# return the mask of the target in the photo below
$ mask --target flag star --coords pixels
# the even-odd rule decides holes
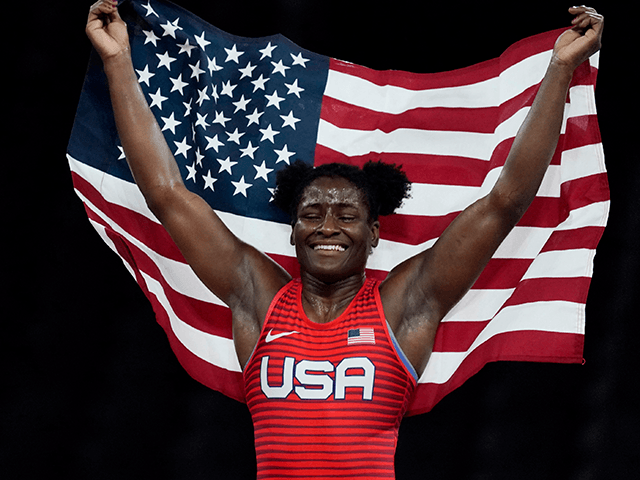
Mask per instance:
[[[227,121],[231,120],[231,119],[224,116],[224,111],[220,111],[222,112],[215,112],[215,118],[212,123],[218,123],[225,127]]]
[[[278,73],[282,74],[282,76],[286,76],[286,72],[290,67],[287,66],[282,63],[282,59],[278,62],[271,62],[271,63],[274,67],[273,74]]]
[[[213,185],[217,180],[216,178],[212,177],[211,176],[210,170],[209,169],[206,176],[202,175],[202,177],[205,183],[204,189],[202,190],[207,190],[205,189],[209,188],[213,191],[215,191]]]
[[[184,117],[188,117],[190,115],[192,106],[191,105],[193,100],[192,98],[188,100],[190,101],[188,102],[183,102],[183,104],[185,108],[185,112]]]
[[[288,115],[284,116],[285,115],[280,115],[280,116],[283,120],[283,128],[286,126],[290,126],[293,130],[297,130],[295,124],[301,120],[293,116],[293,112],[291,110]]]
[[[269,42],[269,44],[263,49],[258,50],[262,53],[260,60],[262,60],[266,57],[272,57],[272,53],[275,48],[277,48],[277,45],[273,46],[272,47],[271,42]]]
[[[256,80],[250,82],[254,85],[253,93],[254,92],[255,93],[258,89],[265,90],[264,84],[271,79],[267,78],[264,78],[262,74],[261,74],[259,78]]]
[[[164,31],[163,36],[171,36],[172,38],[177,39],[176,38],[175,34],[176,30],[183,30],[182,27],[178,26],[179,17],[173,22],[172,22],[167,21],[167,23],[161,26]]]
[[[260,117],[265,113],[263,112],[258,112],[258,111],[257,107],[252,114],[246,116],[246,117],[249,121],[248,125],[246,126],[249,126],[254,123],[258,125],[259,125],[259,123]]]
[[[225,132],[228,136],[228,141],[232,141],[239,145],[240,145],[240,138],[245,134],[244,132],[240,133],[237,127],[234,132],[230,133],[229,132]]]
[[[200,149],[201,148],[197,147],[196,152],[196,163],[198,166],[202,166],[202,160],[206,157],[200,153]]]
[[[240,110],[246,111],[246,108],[247,104],[252,100],[250,99],[245,99],[243,94],[238,102],[232,102],[232,103],[236,108],[234,112],[234,114],[238,112]]]
[[[290,157],[294,155],[295,155],[296,152],[289,152],[288,149],[287,145],[285,144],[282,150],[273,149],[278,154],[278,158],[276,162],[276,164],[282,162],[286,162],[284,163],[290,164]]]
[[[162,110],[162,102],[163,102],[169,98],[167,97],[162,96],[160,88],[159,87],[155,94],[149,94],[152,100],[150,107],[151,108],[154,106],[158,106],[159,109]]]
[[[245,77],[245,76],[251,78],[253,70],[258,67],[252,65],[249,61],[245,68],[239,69],[239,70],[242,74],[243,75],[239,78],[241,79]]]
[[[195,48],[195,46],[190,44],[188,39],[186,39],[184,44],[177,44],[180,48],[178,54],[185,53],[186,53],[189,58],[191,54],[191,50]]]
[[[147,4],[148,5],[142,5],[147,11],[145,15],[146,16],[152,15],[152,14],[159,18],[158,14],[154,11],[150,4],[150,0]]]
[[[157,47],[157,41],[161,39],[152,31],[154,30],[148,30],[150,31],[143,30],[143,32],[146,38],[144,44],[151,43],[156,47]]]
[[[212,58],[207,57],[209,74],[212,75],[214,71],[219,71],[223,69],[223,67],[217,65],[215,56]]]
[[[274,106],[279,110],[280,108],[279,103],[286,99],[282,98],[284,97],[279,97],[277,91],[278,90],[274,90],[273,94],[269,95],[265,95],[265,96],[268,100],[267,107],[270,106]]]
[[[298,55],[296,55],[290,54],[293,60],[292,66],[293,65],[300,65],[306,68],[306,62],[310,61],[309,60],[309,59],[304,58],[300,52]]]
[[[118,160],[126,159],[126,154],[125,156],[124,148],[121,146],[119,144],[117,148],[119,149],[120,153]]]
[[[218,140],[218,136],[217,134],[212,137],[205,136],[206,139],[208,143],[205,149],[206,150],[213,148],[216,152],[217,154],[219,151],[219,147],[224,145],[224,143]]]
[[[146,83],[147,86],[150,86],[149,79],[150,81],[151,77],[155,76],[155,73],[150,73],[148,65],[146,65],[144,70],[136,70],[139,76],[139,83]]]
[[[273,171],[273,169],[267,168],[265,162],[264,160],[260,166],[253,165],[256,170],[256,175],[254,179],[263,178],[266,182],[270,181],[268,179],[268,174]]]
[[[254,147],[253,146],[251,142],[250,140],[247,147],[243,149],[241,147],[240,151],[242,152],[241,158],[245,156],[249,156],[252,159],[254,159],[254,154],[259,148],[258,146]]]
[[[205,32],[203,31],[200,37],[196,35],[195,38],[196,41],[201,48],[204,51],[206,46],[211,44],[211,42],[205,39]]]
[[[251,187],[252,185],[253,184],[246,183],[244,179],[244,176],[242,176],[239,182],[233,182],[235,181],[230,182],[235,186],[234,196],[238,194],[242,194],[243,196],[247,197],[247,189]]]
[[[219,95],[217,91],[218,86],[217,85],[213,85],[212,94],[213,97],[216,103],[217,103],[219,99]]]
[[[291,84],[286,84],[285,82],[285,85],[288,89],[288,94],[295,94],[299,99],[300,97],[300,93],[306,90],[298,86],[298,79],[297,79]]]
[[[194,65],[189,65],[192,71],[191,77],[189,78],[193,78],[195,77],[199,82],[199,78],[201,74],[205,73],[205,71],[201,69],[200,68],[200,62],[198,59],[198,62]]]
[[[220,95],[227,95],[232,98],[233,98],[233,91],[236,87],[238,85],[231,85],[230,80],[225,83],[224,81],[222,85],[222,90]]]
[[[218,173],[220,173],[224,171],[226,171],[231,175],[232,173],[231,168],[239,162],[231,161],[229,156],[227,158],[223,160],[221,159],[217,159],[217,160],[220,164],[220,168]]]
[[[189,144],[188,146],[186,139],[186,135],[183,140],[180,142],[174,141],[175,146],[176,145],[177,149],[175,153],[175,156],[182,154],[186,159],[187,155],[187,152],[192,148]]]
[[[175,120],[174,115],[173,111],[169,117],[161,117],[161,118],[164,122],[164,126],[161,131],[170,130],[174,135],[175,133],[175,128],[176,126],[181,124],[182,122]]]
[[[162,66],[166,67],[170,72],[171,68],[171,63],[176,60],[176,59],[169,56],[168,52],[163,53],[165,54],[156,54],[160,61],[159,60],[158,68],[162,67]]]
[[[279,134],[281,132],[275,131],[272,128],[270,124],[266,129],[262,129],[258,130],[262,133],[262,137],[260,141],[269,140],[273,143],[275,143],[274,140],[275,135]]]
[[[196,181],[196,166],[195,161],[191,166],[187,165],[185,165],[189,173],[188,174],[186,178],[186,180],[193,180],[194,184]]]
[[[227,57],[225,61],[225,62],[234,61],[235,63],[239,63],[239,57],[245,53],[242,51],[238,51],[235,43],[232,48],[233,49],[229,49],[225,48],[224,49],[227,53]]]
[[[204,89],[200,90],[200,89],[197,90],[199,97],[196,103],[200,106],[202,106],[203,102],[210,99],[206,92],[209,86],[205,86]]]
[[[198,112],[196,112],[197,117],[197,121],[195,122],[195,126],[200,126],[205,129],[210,125],[210,124],[206,122],[206,118],[209,114],[202,115]]]
[[[187,83],[182,81],[181,75],[180,73],[176,79],[170,78],[171,83],[172,82],[173,86],[171,90],[171,92],[178,90],[182,96],[183,94],[184,96],[183,89],[189,84]]]

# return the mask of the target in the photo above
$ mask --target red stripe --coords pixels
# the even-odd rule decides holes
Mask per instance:
[[[511,296],[504,304],[501,308],[527,303],[549,301],[564,301],[582,304],[586,303],[589,286],[591,281],[590,277],[571,277],[569,278],[538,278],[526,279],[520,282]]]
[[[378,130],[388,133],[398,129],[410,129],[440,131],[458,131],[482,133],[493,133],[495,125],[490,119],[498,117],[499,107],[481,108],[477,109],[469,108],[416,108],[397,114],[381,112],[349,104],[330,97],[324,97],[322,104],[321,118],[340,128],[368,131]]]
[[[487,161],[472,158],[462,157],[420,154],[395,153],[387,152],[373,152],[358,156],[348,156],[320,144],[316,145],[314,164],[319,165],[335,162],[346,163],[359,166],[363,166],[369,160],[379,160],[389,163],[400,164],[410,180],[415,183],[469,186],[481,186],[485,176],[490,166]]]
[[[72,171],[72,177],[75,188],[101,211],[107,215],[124,230],[159,254],[172,260],[185,263],[184,258],[171,238],[162,225],[151,220],[135,211],[115,203],[108,202],[93,185],[76,173]]]
[[[584,342],[584,336],[580,334],[561,333],[537,331],[522,331],[505,333],[494,336],[478,347],[467,357],[463,361],[449,380],[443,384],[423,383],[418,385],[407,415],[414,415],[427,412],[446,395],[460,386],[469,378],[474,375],[486,364],[493,361],[517,361],[571,363],[579,363],[583,361],[582,354]]]
[[[509,47],[499,58],[490,60],[464,68],[446,72],[419,74],[393,70],[379,71],[342,61],[332,59],[330,63],[330,69],[339,72],[357,76],[378,85],[393,85],[412,90],[420,90],[461,86],[484,81],[494,77],[511,66],[531,56],[551,49],[560,34],[567,29],[563,28],[523,39]]]
[[[541,253],[549,251],[577,249],[583,248],[595,250],[604,232],[604,227],[585,227],[575,229],[554,231],[541,250]]]

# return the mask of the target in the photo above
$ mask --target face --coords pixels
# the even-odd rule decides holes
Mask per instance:
[[[349,181],[341,177],[320,177],[305,188],[297,210],[297,219],[293,227],[291,242],[296,248],[296,253],[303,274],[309,274],[327,283],[332,283],[356,275],[362,275],[372,247],[377,246],[379,238],[379,222],[369,220],[369,214],[364,194]]]

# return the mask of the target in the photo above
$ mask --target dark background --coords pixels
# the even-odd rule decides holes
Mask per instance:
[[[83,31],[90,2],[15,2],[4,7],[5,150],[3,227],[5,268],[1,382],[0,471],[3,478],[128,479],[255,479],[255,466],[251,422],[244,406],[198,384],[181,369],[140,290],[118,259],[93,231],[73,190],[65,154],[90,50]],[[396,463],[398,479],[631,479],[639,472],[640,421],[637,368],[639,250],[640,182],[636,143],[638,124],[638,75],[631,59],[638,55],[638,39],[632,41],[633,13],[602,1],[593,4],[607,17],[597,90],[598,108],[612,197],[610,220],[598,250],[587,309],[586,365],[491,363],[427,414],[406,419],[402,425]],[[498,56],[512,43],[527,36],[570,24],[571,18],[562,2],[538,1],[534,3],[422,2],[399,0],[388,2],[284,0],[272,1],[183,1],[178,3],[218,27],[236,35],[257,36],[281,33],[308,50],[376,68],[434,72],[462,67]]]

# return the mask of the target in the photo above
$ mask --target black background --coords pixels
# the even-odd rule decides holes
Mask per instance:
[[[128,479],[249,479],[255,476],[252,428],[246,407],[198,384],[180,368],[145,298],[121,263],[93,231],[72,188],[65,153],[90,51],[84,28],[89,2],[41,2],[4,5],[3,71],[5,99],[3,239],[5,307],[2,324],[2,413],[0,417],[0,471],[3,478]],[[396,462],[398,479],[634,479],[640,467],[640,437],[637,341],[640,213],[637,139],[638,109],[637,38],[632,40],[634,13],[603,2],[593,5],[607,17],[597,90],[597,102],[611,190],[611,219],[598,249],[587,308],[586,365],[491,363],[427,414],[406,419],[401,428]],[[281,33],[308,50],[375,68],[431,72],[450,70],[493,58],[519,39],[571,23],[564,2],[509,3],[396,1],[390,2],[283,0],[183,1],[178,3],[214,25],[236,35],[257,36]]]

